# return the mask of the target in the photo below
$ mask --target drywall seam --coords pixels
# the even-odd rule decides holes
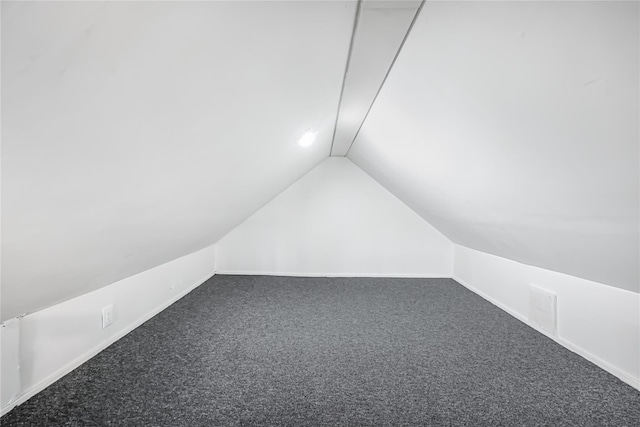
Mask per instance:
[[[5,407],[0,409],[0,417],[11,411],[15,407],[20,405],[55,382],[74,370],[120,339],[150,319],[155,316],[180,299],[205,282],[215,274],[214,270],[199,279],[190,286],[181,292],[173,296],[135,321],[131,323],[119,332],[86,352],[47,377],[20,394],[17,399],[12,402]]]
[[[440,278],[450,278],[450,276],[443,274],[407,274],[403,273],[399,274],[385,273],[310,273],[284,272],[280,271],[276,272],[268,271],[237,271],[226,270],[214,272],[217,275],[236,275],[259,276],[272,276],[295,277],[329,277],[336,278],[343,277],[384,278],[423,278],[427,279]]]
[[[348,156],[349,152],[356,140],[376,101],[400,54],[406,42],[410,35],[415,23],[420,15],[422,9],[425,4],[426,0],[422,0],[414,15],[408,28],[382,81],[369,107],[345,153],[344,157]]]
[[[471,291],[480,296],[497,307],[501,309],[552,340],[596,365],[602,369],[610,373],[635,389],[640,390],[640,379],[636,378],[613,365],[605,361],[597,356],[565,339],[553,336],[540,329],[527,321],[526,317],[491,297],[458,277],[454,274],[452,279]]]
[[[353,50],[354,43],[358,26],[363,0],[357,0],[356,8],[353,27],[349,46],[345,68],[342,80],[341,89],[339,97],[336,115],[329,153],[329,156],[332,156],[334,144],[340,116],[340,112],[343,101],[344,90],[346,85],[348,72]]]

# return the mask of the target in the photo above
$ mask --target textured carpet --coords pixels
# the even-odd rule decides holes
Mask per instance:
[[[2,426],[107,426],[193,426],[268,425],[291,426],[391,426],[416,425],[523,426],[527,425],[640,426],[640,393],[609,374],[553,342],[450,279],[287,278],[281,277],[216,276],[212,279],[1,419]]]

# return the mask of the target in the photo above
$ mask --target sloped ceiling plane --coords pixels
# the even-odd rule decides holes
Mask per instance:
[[[2,320],[32,312],[96,289],[213,244],[329,156],[346,156],[456,244],[524,263],[639,292],[639,57],[638,2],[438,2],[365,0],[361,1],[175,2],[2,2]],[[316,129],[319,140],[312,147],[302,148],[295,142],[306,129]]]

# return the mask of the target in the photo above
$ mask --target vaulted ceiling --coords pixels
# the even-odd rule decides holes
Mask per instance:
[[[638,108],[638,2],[431,2],[355,1],[211,2],[2,2],[2,319],[33,311],[92,290],[212,244],[332,153],[348,157],[456,243],[519,261],[638,292],[639,153]],[[319,131],[316,145],[300,148],[295,141],[308,128]]]
[[[640,59],[639,2],[427,2],[348,155],[347,156],[457,244],[514,260],[638,292],[640,284],[639,187]]]
[[[355,2],[108,2],[2,2],[2,318],[11,317],[68,299],[213,244],[217,240],[329,155],[356,8]],[[298,147],[295,140],[309,127],[319,131],[317,144],[307,148]]]

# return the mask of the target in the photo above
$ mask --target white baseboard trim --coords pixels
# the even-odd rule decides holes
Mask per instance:
[[[455,276],[451,278],[471,291],[480,296],[497,307],[501,309],[552,340],[589,361],[604,370],[610,373],[618,378],[622,381],[640,391],[640,380],[596,356],[584,349],[561,337],[553,336],[549,334],[530,323],[526,317],[494,299],[488,295],[469,284],[460,278]]]
[[[415,274],[369,273],[315,273],[283,272],[261,271],[248,271],[218,270],[214,273],[217,275],[231,275],[254,276],[271,276],[294,277],[343,277],[347,278],[352,277],[375,278],[423,278],[427,279],[440,278],[452,278],[449,274],[440,275],[422,274]]]
[[[45,379],[23,392],[12,402],[0,410],[0,416],[4,415],[23,403],[61,378],[74,370],[117,341],[153,317],[161,312],[205,282],[215,274],[215,271],[209,273],[181,292],[173,296],[123,329],[115,335],[106,340],[80,356]]]

